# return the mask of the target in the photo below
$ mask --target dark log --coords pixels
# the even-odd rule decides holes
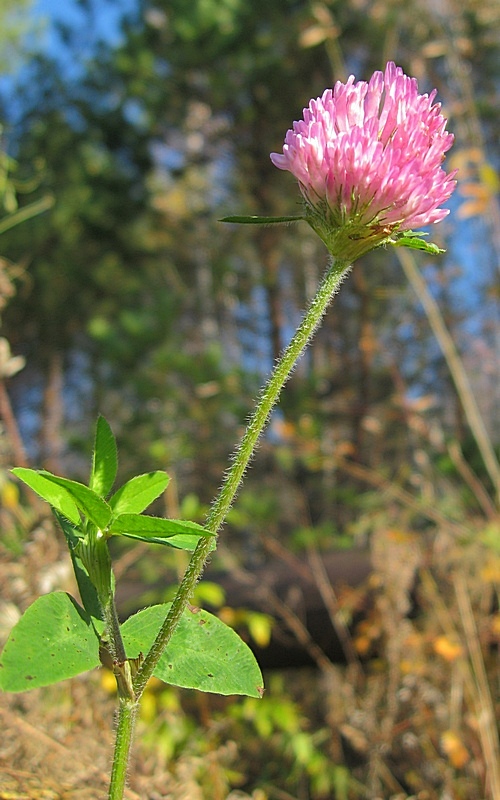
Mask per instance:
[[[354,656],[349,651],[349,637],[337,620],[336,627],[332,622],[332,606],[328,611],[319,588],[320,579],[314,572],[306,556],[301,559],[291,555],[287,559],[271,558],[262,566],[251,571],[238,568],[226,574],[208,567],[203,578],[221,585],[225,593],[225,605],[234,609],[244,609],[266,613],[274,618],[271,640],[267,647],[259,647],[248,635],[244,627],[240,632],[253,651],[263,669],[307,666],[325,662],[344,663]],[[337,597],[345,587],[358,588],[365,583],[371,571],[369,551],[351,550],[325,554],[321,556],[328,581]],[[155,587],[126,581],[119,582],[117,589],[117,604],[119,613],[122,618],[138,610],[141,596],[147,591],[148,599],[153,596]],[[363,608],[357,610],[352,624],[356,623],[363,615]],[[157,587],[159,600],[165,588],[163,584]],[[216,613],[217,609],[207,608]]]

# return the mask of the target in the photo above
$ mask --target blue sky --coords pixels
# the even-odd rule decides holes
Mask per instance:
[[[45,29],[41,38],[43,48],[55,56],[61,52],[61,44],[52,22],[60,22],[79,25],[88,25],[88,19],[79,7],[77,3],[71,0],[64,2],[60,0],[35,0],[32,11],[35,17],[44,21]],[[123,12],[135,7],[136,3],[132,0],[93,0],[91,4],[92,12],[92,28],[88,30],[88,39],[104,39],[115,45],[119,39],[119,21]]]
[[[28,30],[23,45],[24,52],[9,74],[0,75],[0,94],[8,119],[14,124],[16,117],[16,86],[32,79],[26,60],[26,51],[36,53],[44,53],[60,62],[61,68],[68,77],[78,77],[87,60],[91,56],[97,42],[102,40],[112,46],[119,44],[121,34],[120,27],[120,20],[123,14],[135,10],[138,4],[137,0],[88,0],[90,15],[83,11],[76,0],[33,0],[29,12],[33,24],[27,26]],[[57,23],[68,24],[78,35],[78,49],[68,47],[62,40],[57,28]]]

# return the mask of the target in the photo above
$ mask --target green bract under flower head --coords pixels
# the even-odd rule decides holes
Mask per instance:
[[[286,135],[282,154],[271,153],[271,160],[278,168],[290,171],[298,180],[306,205],[306,219],[325,242],[334,256],[353,259],[388,240],[395,234],[440,221],[450,212],[439,207],[450,198],[455,186],[454,173],[448,174],[440,166],[453,141],[453,135],[446,131],[446,120],[441,113],[441,105],[433,103],[436,93],[419,95],[416,79],[407,76],[390,61],[383,72],[375,72],[369,82],[355,82],[352,75],[345,84],[337,81],[334,88],[326,90],[321,97],[311,101],[303,116]]]

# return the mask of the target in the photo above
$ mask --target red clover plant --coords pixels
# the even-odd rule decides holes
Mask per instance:
[[[265,224],[305,220],[324,241],[331,257],[322,282],[300,325],[264,387],[205,524],[147,516],[143,512],[165,490],[169,477],[162,471],[137,476],[113,493],[117,467],[116,443],[107,421],[98,418],[89,486],[42,471],[20,468],[12,471],[52,506],[68,545],[82,602],[61,591],[37,598],[13,629],[0,658],[0,687],[5,691],[18,692],[66,679],[105,663],[111,665],[116,677],[119,697],[115,749],[108,800],[121,800],[124,791],[135,716],[148,679],[153,675],[167,683],[222,694],[241,694],[258,697],[263,693],[262,675],[252,653],[235,632],[211,614],[189,607],[190,598],[231,506],[261,434],[284,385],[355,259],[381,245],[407,246],[435,254],[440,248],[425,241],[425,233],[410,230],[443,220],[448,211],[439,207],[450,198],[456,181],[441,168],[443,160],[453,141],[434,95],[419,95],[416,81],[390,62],[384,72],[376,72],[368,82],[355,82],[353,76],[309,103],[302,117],[286,135],[282,153],[270,155],[277,168],[290,171],[298,181],[305,209],[301,216],[273,218],[237,216],[224,218],[225,222]],[[144,609],[120,624],[115,608],[113,571],[107,542],[114,535],[193,551],[191,559],[173,602]]]

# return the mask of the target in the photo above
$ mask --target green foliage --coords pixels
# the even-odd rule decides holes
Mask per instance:
[[[115,438],[107,421],[100,415],[97,421],[89,488],[102,498],[106,497],[110,492],[115,481],[118,467],[117,447]],[[116,501],[112,508],[116,511]]]
[[[338,549],[350,549],[353,545],[353,537],[348,533],[341,533],[337,531],[330,521],[327,521],[315,527],[304,526],[298,528],[291,533],[290,540],[290,548],[299,551],[312,547],[327,551],[333,548]]]
[[[480,537],[485,546],[490,549],[492,553],[496,554],[497,557],[500,557],[500,527],[498,521],[491,521],[485,528]]]
[[[425,232],[421,232],[407,231],[402,234],[396,235],[388,239],[382,244],[389,244],[396,247],[404,246],[413,249],[419,250],[432,255],[437,255],[446,251],[434,244],[425,241],[421,238],[429,235]],[[307,217],[303,216],[293,216],[265,217],[253,215],[233,215],[219,219],[220,222],[239,224],[249,224],[264,225],[290,223],[303,220],[307,221]]]
[[[185,612],[154,673],[156,677],[170,684],[225,695],[235,695],[240,694],[259,699],[263,693],[263,679],[259,668],[251,651],[235,632],[211,613],[192,607]],[[127,650],[135,656],[148,650],[153,642],[171,604],[163,604],[144,609],[127,620],[122,627],[123,635]]]
[[[403,246],[412,249],[419,250],[431,255],[437,255],[446,251],[433,243],[427,242],[422,238],[429,235],[425,232],[406,231],[403,233],[395,236],[388,240],[388,243],[397,247]]]
[[[118,632],[114,600],[114,581],[107,541],[110,536],[119,536],[191,550],[195,549],[200,539],[214,534],[198,523],[147,516],[141,513],[164,491],[168,483],[168,475],[159,471],[134,477],[113,495],[108,504],[104,498],[112,490],[118,467],[116,442],[110,427],[103,417],[98,418],[88,487],[78,482],[25,468],[14,468],[13,473],[51,504],[66,538],[83,604],[83,608],[68,594],[57,592],[43,596],[32,604],[11,631],[0,661],[0,686],[7,692],[17,692],[58,682],[98,666],[101,641],[114,654],[125,649],[125,662],[117,661],[117,680],[131,692],[130,675],[126,670],[129,663],[140,663],[155,641],[171,607],[167,605],[149,607],[128,619]],[[244,694],[258,698],[263,692],[262,675],[251,651],[231,628],[209,613],[191,607],[181,619],[154,673],[158,678],[172,684],[222,694]]]
[[[218,608],[223,605],[225,598],[225,591],[219,584],[209,580],[205,580],[197,584],[193,596],[193,605],[200,605],[207,603],[214,608]]]
[[[87,486],[76,481],[53,475],[46,471],[37,472],[31,471],[39,477],[40,475],[50,482],[64,489],[74,502],[82,514],[88,518],[98,529],[104,531],[108,526],[112,517],[112,510],[106,501],[98,494]],[[26,474],[22,478],[17,469],[13,473],[25,480]],[[44,499],[50,502],[45,496]]]
[[[118,534],[130,538],[157,544],[166,544],[190,550],[194,548],[201,536],[207,536],[214,535],[197,523],[188,521],[166,519],[136,514],[120,514],[113,519],[108,530],[110,535]]]
[[[80,516],[77,505],[71,496],[65,488],[56,482],[49,479],[49,473],[41,472],[26,468],[19,467],[12,470],[12,473],[21,480],[71,522],[77,525],[81,522]]]
[[[90,578],[89,573],[82,560],[79,553],[80,538],[78,534],[78,529],[73,527],[63,516],[53,509],[55,517],[59,524],[64,534],[68,547],[81,599],[84,607],[87,612],[93,619],[95,624],[96,619],[100,624],[102,617],[102,610],[96,587]]]
[[[64,680],[99,666],[99,640],[95,627],[95,622],[71,596],[62,592],[55,592],[39,598],[30,606],[12,630],[0,657],[0,688],[7,692],[22,692]]]
[[[3,74],[15,71],[20,65],[22,60],[23,50],[27,49],[23,42],[28,34],[36,32],[36,24],[31,13],[31,8],[34,0],[3,0],[0,4],[0,69]]]
[[[11,471],[78,528],[74,528],[75,534],[83,539],[86,530],[81,526],[80,512],[102,532],[105,537],[119,535],[156,544],[166,544],[189,550],[194,549],[200,537],[214,535],[197,523],[183,520],[173,520],[143,515],[139,512],[133,513],[123,513],[122,509],[143,509],[150,505],[164,490],[168,482],[168,477],[164,473],[156,472],[135,477],[125,484],[111,499],[109,504],[94,491],[78,482],[52,475],[46,471],[37,471],[26,468],[15,468]]]
[[[196,522],[168,519],[149,516],[140,513],[164,492],[169,480],[167,473],[157,471],[132,478],[112,495],[108,503],[103,497],[111,491],[118,468],[116,441],[106,420],[101,415],[97,423],[89,487],[76,481],[53,475],[45,470],[39,471],[26,468],[15,468],[11,471],[45,500],[61,515],[75,527],[65,527],[64,531],[71,549],[75,554],[78,550],[73,538],[88,539],[89,532],[80,515],[92,523],[104,538],[118,535],[157,544],[165,544],[192,551],[201,537],[214,535]]]
[[[137,476],[131,479],[115,492],[109,500],[109,504],[113,510],[115,515],[130,514],[141,514],[156,499],[164,492],[169,482],[169,478],[166,473],[159,471]]]
[[[103,630],[103,623],[94,619],[67,593],[55,592],[41,597],[32,604],[12,630],[2,653],[0,661],[0,687],[6,692],[19,692],[55,683],[99,666],[99,635]],[[241,694],[259,698],[263,691],[262,676],[252,653],[235,632],[216,617],[198,608],[186,611],[154,673],[157,677],[168,684],[226,695]],[[122,625],[122,632],[129,659],[149,650],[171,605],[165,604],[147,608],[131,617]]]

